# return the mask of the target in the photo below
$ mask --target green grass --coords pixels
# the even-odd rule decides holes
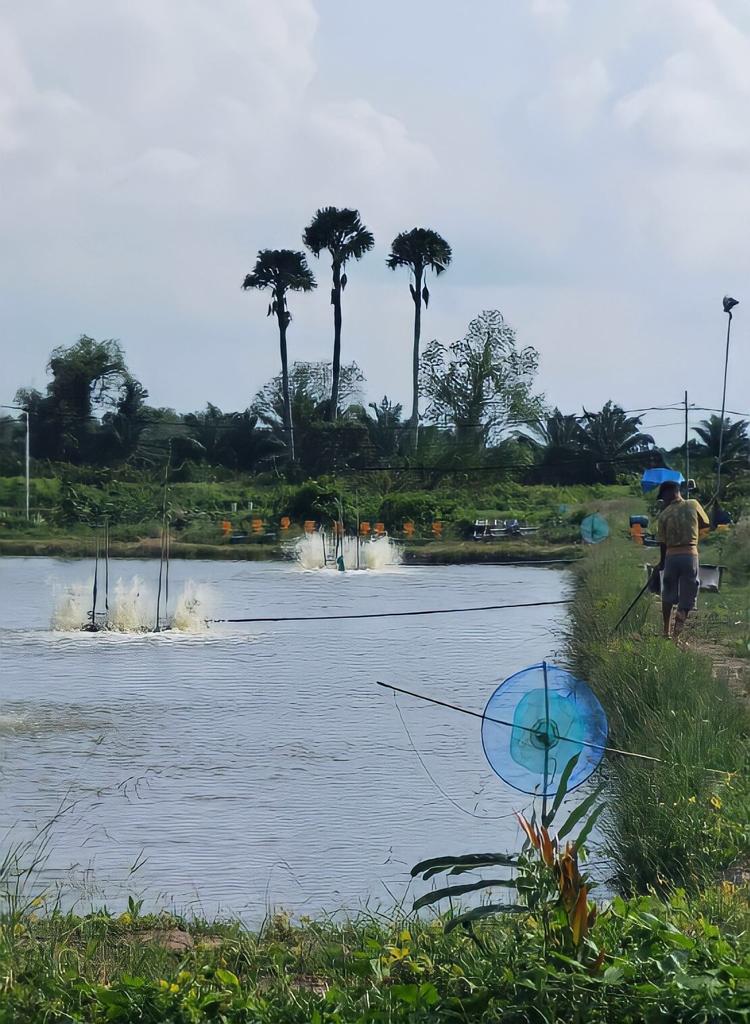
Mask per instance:
[[[584,970],[572,960],[549,954],[541,928],[532,914],[498,918],[477,927],[475,938],[459,929],[446,936],[441,919],[362,917],[357,920],[304,921],[295,926],[283,914],[270,919],[257,934],[232,923],[187,922],[169,915],[143,916],[136,902],[119,915],[103,911],[80,917],[45,908],[43,902],[0,915],[0,1023],[5,1024],[74,1021],[102,1024],[106,1021],[183,1024],[212,1021],[276,1024],[372,1024],[376,1022],[570,1022],[631,1022],[677,1020],[742,1020],[750,993],[747,903],[740,892],[726,884],[693,901],[676,892],[667,902],[653,897],[617,901],[592,926],[591,941],[606,952],[596,968]]]
[[[608,713],[612,745],[658,758],[665,763],[655,764],[624,757],[609,758],[607,772],[611,785],[610,807],[604,825],[621,889],[664,891],[678,884],[696,891],[723,873],[746,863],[750,850],[750,791],[746,777],[750,723],[749,707],[724,679],[714,677],[710,658],[698,650],[684,649],[660,638],[659,600],[646,595],[617,633],[613,626],[643,582],[643,550],[617,540],[597,548],[576,570],[578,583],[569,644],[571,661],[582,678],[589,680]],[[702,595],[701,602],[708,603],[723,595]],[[728,774],[708,772],[708,767]]]

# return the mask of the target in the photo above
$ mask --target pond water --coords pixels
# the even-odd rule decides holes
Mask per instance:
[[[82,909],[103,902],[117,910],[129,893],[144,897],[149,908],[169,907],[186,914],[233,915],[257,925],[270,908],[284,908],[296,915],[391,906],[408,894],[408,871],[418,859],[436,854],[519,847],[520,837],[512,813],[531,800],[494,777],[482,754],[479,720],[384,691],[375,681],[387,681],[480,711],[499,681],[525,666],[556,655],[565,606],[371,620],[211,625],[206,631],[148,634],[60,632],[49,629],[59,588],[91,580],[92,562],[5,558],[0,567],[0,854],[50,823],[41,877]],[[538,568],[483,566],[404,568],[378,572],[305,572],[289,563],[172,562],[170,591],[176,595],[189,581],[215,617],[283,616],[424,609],[556,600],[566,596],[567,574]],[[155,562],[118,560],[111,565],[111,580],[156,579]]]

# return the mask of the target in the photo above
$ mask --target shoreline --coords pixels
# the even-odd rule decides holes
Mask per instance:
[[[465,541],[429,541],[423,544],[402,544],[404,565],[437,565],[534,563],[547,564],[578,561],[585,556],[580,543],[545,543],[509,540],[497,543]],[[288,557],[283,546],[277,543],[211,544],[173,541],[169,557],[175,560],[287,561]],[[31,538],[0,538],[0,557],[42,557],[78,559],[94,557],[95,552],[92,540],[62,537],[39,540]],[[159,559],[161,552],[160,540],[153,538],[134,541],[111,541],[110,557],[114,559]]]

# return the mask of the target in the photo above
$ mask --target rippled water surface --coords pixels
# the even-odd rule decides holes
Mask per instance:
[[[438,853],[515,846],[519,839],[510,813],[529,801],[493,776],[482,755],[478,720],[391,694],[376,686],[376,680],[388,681],[481,711],[497,682],[520,668],[554,654],[564,613],[560,607],[354,621],[213,625],[206,633],[120,634],[63,633],[50,631],[56,588],[91,577],[92,563],[36,559],[0,559],[0,825],[3,847],[28,837],[53,818],[44,875],[81,901],[119,907],[126,892],[142,895],[150,906],[172,905],[182,912],[235,914],[256,924],[271,905],[299,913],[391,905],[405,893],[409,869],[418,859]],[[305,572],[284,563],[172,562],[173,593],[191,579],[221,617],[274,616],[442,608],[558,599],[565,596],[567,576],[554,570],[487,566],[405,568],[382,572]],[[156,579],[154,562],[116,561],[111,577]]]

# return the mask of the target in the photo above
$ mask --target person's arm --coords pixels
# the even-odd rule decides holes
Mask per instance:
[[[710,520],[706,512],[697,500],[694,503],[696,512],[698,516],[699,524],[699,529],[706,529],[710,527]]]

